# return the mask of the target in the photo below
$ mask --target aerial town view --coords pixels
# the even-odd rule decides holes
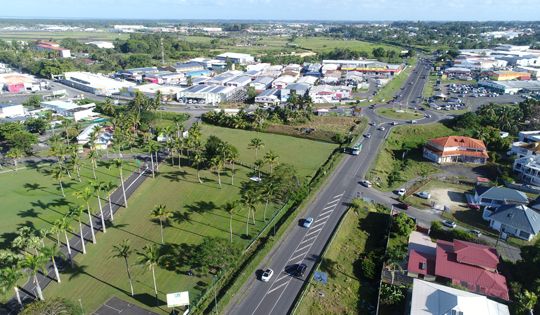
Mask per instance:
[[[525,315],[540,314],[540,9],[539,0],[354,0],[152,0],[80,0],[20,0],[2,4],[0,19],[0,315],[154,315],[177,314],[276,315]]]

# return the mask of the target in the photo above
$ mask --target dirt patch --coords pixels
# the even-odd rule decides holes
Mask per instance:
[[[449,207],[452,211],[461,210],[466,207],[466,198],[463,192],[457,190],[453,188],[436,188],[430,190],[431,197],[431,201],[438,205],[445,206]]]

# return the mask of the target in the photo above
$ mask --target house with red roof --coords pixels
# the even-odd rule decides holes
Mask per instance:
[[[497,268],[499,261],[498,253],[495,249],[488,246],[457,240],[449,242],[438,239],[434,255],[428,250],[420,250],[409,247],[408,276],[432,281],[435,280],[449,280],[452,284],[461,286],[472,292],[509,301],[509,293],[505,277],[498,273]]]
[[[36,44],[35,49],[39,51],[47,51],[55,53],[60,57],[65,58],[70,58],[71,54],[70,50],[62,47],[57,43],[48,41],[38,41]]]
[[[435,162],[439,164],[448,163],[464,163],[485,164],[489,157],[484,141],[468,137],[460,136],[448,136],[429,140],[424,147],[423,156],[427,159]]]

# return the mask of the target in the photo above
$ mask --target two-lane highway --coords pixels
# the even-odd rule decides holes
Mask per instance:
[[[274,270],[274,274],[269,282],[262,282],[257,278],[255,272],[238,292],[224,313],[244,315],[287,314],[292,306],[303,285],[305,279],[318,260],[326,244],[330,239],[340,219],[347,210],[349,202],[362,192],[363,196],[384,204],[394,204],[394,200],[373,190],[364,190],[358,183],[366,174],[378,153],[391,127],[390,120],[377,116],[372,109],[366,109],[364,114],[372,124],[365,130],[373,135],[369,139],[365,137],[363,147],[359,156],[346,155],[342,161],[311,204],[307,208],[302,218],[312,217],[314,221],[309,229],[301,226],[301,220],[293,226],[289,227],[283,239],[277,243],[265,259],[260,269],[270,268]],[[400,93],[404,102],[422,95],[423,76],[429,71],[426,64],[420,62]],[[428,223],[438,218],[433,214],[412,209],[413,214],[421,222]],[[294,276],[291,272],[297,265],[303,263],[307,265],[305,276],[301,278]],[[438,117],[435,115],[418,122],[425,123],[436,121]],[[381,126],[385,126],[385,130],[380,130]]]

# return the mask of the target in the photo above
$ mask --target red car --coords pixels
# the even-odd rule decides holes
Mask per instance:
[[[468,204],[468,207],[473,210],[480,210],[480,206],[476,204]]]

